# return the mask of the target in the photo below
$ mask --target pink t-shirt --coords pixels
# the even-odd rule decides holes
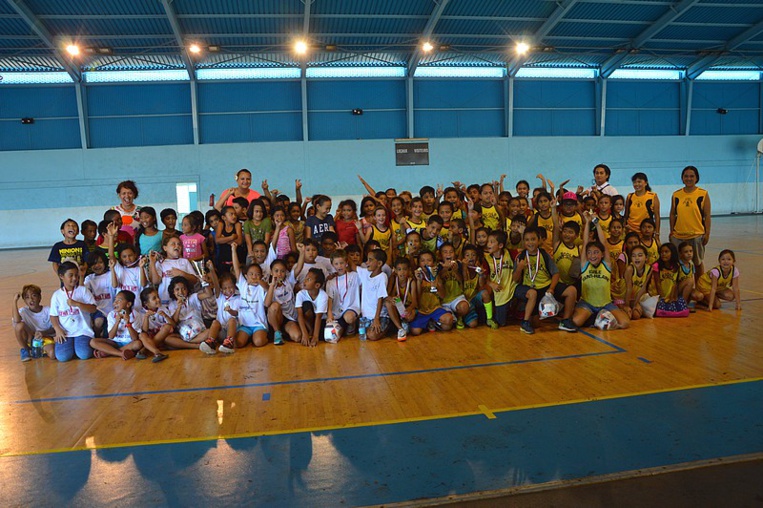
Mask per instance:
[[[249,194],[245,197],[250,204],[254,200],[259,198],[262,196],[256,191],[249,188]],[[225,203],[225,206],[233,206],[233,201],[237,196],[235,192],[229,196]]]
[[[183,257],[187,259],[198,259],[203,255],[202,245],[205,240],[204,236],[198,233],[191,235],[181,235],[180,239],[183,245]]]

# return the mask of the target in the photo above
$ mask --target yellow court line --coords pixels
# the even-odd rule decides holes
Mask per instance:
[[[763,381],[763,377],[758,377],[730,381],[661,389],[630,393],[536,404],[489,410],[483,405],[479,406],[480,411],[474,411],[398,419],[353,423],[345,425],[300,428],[249,433],[212,436],[118,443],[92,447],[84,446],[80,447],[6,453],[0,454],[0,458],[19,457],[102,449],[110,449],[131,447],[189,443],[280,435],[348,429],[447,419],[471,416],[492,414],[495,419],[495,413],[518,411],[617,399],[663,393],[685,391],[705,388]]]
[[[488,419],[496,419],[496,418],[495,414],[491,411],[484,405],[479,405],[478,408]]]
[[[741,290],[747,292],[756,294],[761,295],[763,295],[763,292],[753,291],[755,290],[750,290],[742,288],[741,289]]]

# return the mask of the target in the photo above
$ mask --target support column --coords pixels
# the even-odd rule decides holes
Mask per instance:
[[[301,96],[302,118],[302,123],[303,141],[309,141],[308,122],[307,90],[307,85],[306,78],[303,73],[301,80]]]
[[[510,75],[508,77],[508,103],[506,124],[507,132],[507,137],[513,137],[514,125],[514,77]]]
[[[198,110],[197,89],[197,82],[195,79],[190,81],[191,110],[192,119],[193,141],[193,145],[200,145],[199,122]]]
[[[84,84],[80,82],[74,82],[77,103],[79,127],[81,142],[81,148],[84,150],[88,149],[90,144],[89,139],[89,126],[87,108],[87,103],[86,90]]]
[[[407,129],[407,138],[414,138],[414,100],[413,77],[411,76],[406,78],[406,107]]]

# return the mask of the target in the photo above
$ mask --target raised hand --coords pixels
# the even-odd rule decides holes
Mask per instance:
[[[264,179],[262,182],[261,186],[264,191],[268,190],[269,187],[267,179]]]

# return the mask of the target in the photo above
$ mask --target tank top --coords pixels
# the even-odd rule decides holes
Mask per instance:
[[[279,233],[276,245],[276,253],[278,259],[283,259],[291,250],[291,245],[288,234],[289,228],[292,226],[288,223],[285,223],[285,227],[280,230]]]
[[[577,223],[580,228],[580,232],[578,236],[575,241],[575,245],[578,246],[582,245],[582,235],[584,231],[584,226],[582,218],[579,213],[575,213],[572,217],[568,217],[560,214],[559,216],[560,226],[567,222],[573,222]]]
[[[494,302],[497,307],[508,303],[513,296],[517,285],[512,279],[513,265],[509,252],[505,249],[499,258],[495,258],[487,252],[485,255],[485,261],[489,268],[489,273],[490,281],[494,282],[500,285],[501,289],[497,291],[494,290]]]
[[[458,279],[457,272],[462,267],[458,266],[453,270],[446,271],[442,270],[440,272],[444,287],[443,303],[448,303],[454,300],[459,296],[463,295],[463,290],[461,282]]]
[[[406,233],[403,228],[401,224],[393,219],[390,222],[390,227],[395,240],[395,244],[397,245],[397,252],[393,253],[393,255],[400,257],[405,256],[405,239]]]
[[[479,290],[479,283],[480,275],[476,271],[472,269],[468,269],[468,273],[473,277],[469,278],[464,278],[463,285],[463,293],[466,299],[469,301],[475,296],[476,296]]]
[[[645,244],[644,242],[640,240],[640,244],[647,250],[647,264],[651,265],[656,262],[659,258],[659,246],[658,242],[653,239],[652,240],[650,245]]]
[[[552,276],[551,269],[547,264],[547,261],[551,261],[551,257],[547,258],[542,251],[538,250],[536,254],[532,255],[527,251],[522,252],[517,259],[518,261],[525,259],[527,263],[523,273],[522,284],[529,287],[542,289],[550,285]]]
[[[626,227],[630,231],[638,232],[642,221],[647,218],[655,220],[654,205],[656,194],[651,191],[646,191],[642,196],[638,196],[635,192],[628,195],[626,202],[628,208],[626,209],[627,221]]]
[[[217,244],[218,250],[218,264],[222,266],[223,265],[228,265],[228,271],[231,264],[232,266],[232,252],[230,243],[223,244]],[[226,231],[226,226],[224,225],[220,230],[219,235],[221,238],[225,238],[235,236],[236,231],[235,226],[231,227],[230,233]]]
[[[409,232],[415,231],[420,234],[422,230],[426,228],[426,223],[424,219],[416,223],[412,218],[407,219],[407,223],[409,227],[406,233],[411,233]]]
[[[547,234],[545,239],[540,242],[540,247],[549,254],[553,254],[553,233],[554,227],[553,216],[550,215],[548,218],[545,218],[539,213],[534,216],[536,227],[545,229]]]
[[[488,207],[482,205],[482,221],[484,226],[490,230],[494,230],[498,229],[500,223],[499,221],[500,217],[496,207],[492,205]]]
[[[647,264],[644,268],[643,273],[639,276],[636,266],[631,263],[631,265],[629,265],[633,267],[632,286],[633,295],[632,293],[631,297],[633,297],[644,287],[648,287],[652,272],[651,265]]]
[[[676,288],[680,269],[674,271],[669,269],[659,269],[658,263],[654,263],[652,267],[652,271],[658,271],[659,291],[663,298],[667,302],[671,302],[676,300],[676,294],[673,293]]]
[[[566,246],[564,242],[561,241],[554,252],[553,258],[559,272],[561,282],[568,285],[574,284],[575,281],[572,278],[569,273],[574,259],[579,258],[580,256],[578,247],[574,247],[570,248]]]
[[[724,275],[720,266],[717,266],[709,271],[702,274],[697,281],[697,287],[704,295],[709,295],[712,289],[712,283],[711,274],[717,276],[717,284],[716,286],[717,290],[732,288],[733,279],[739,275],[736,267],[732,267],[728,274]]]
[[[708,194],[706,190],[697,187],[693,192],[689,193],[682,188],[674,192],[672,196],[672,200],[675,216],[675,224],[672,232],[672,236],[678,239],[685,240],[694,238],[705,234],[703,206]]]
[[[695,268],[693,263],[690,259],[688,266],[684,265],[682,261],[679,261],[678,284],[684,283],[683,281],[694,277],[695,272]]]
[[[609,235],[609,230],[612,219],[613,218],[611,214],[605,219],[597,215],[598,219],[599,219],[598,222],[602,229],[602,230],[607,238],[611,235]]]
[[[604,307],[612,302],[610,289],[611,285],[611,272],[607,263],[603,261],[596,266],[587,261],[581,272],[581,278],[582,300],[594,307]]]
[[[389,252],[390,250],[392,235],[392,230],[388,227],[386,231],[380,231],[376,225],[372,225],[372,239],[379,242],[381,249],[386,252]]]

